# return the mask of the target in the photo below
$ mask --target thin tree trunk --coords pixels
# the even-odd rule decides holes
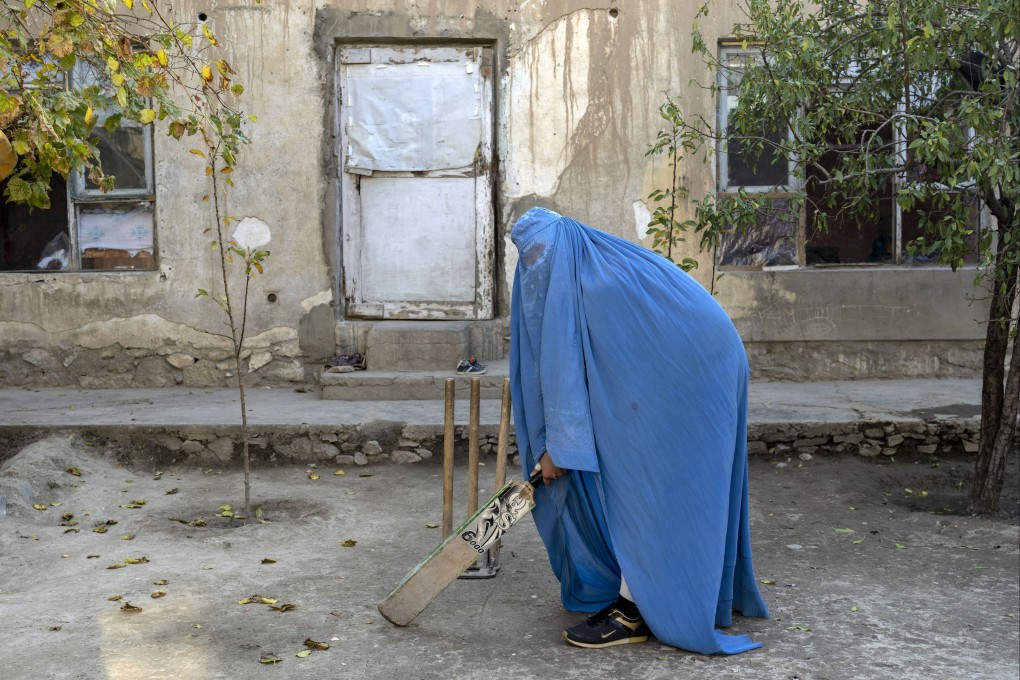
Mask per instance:
[[[1005,463],[1016,427],[1017,405],[1017,392],[1020,388],[1018,349],[1019,342],[1015,341],[1008,381],[1005,368],[1010,331],[1013,324],[1010,320],[1017,293],[1018,270],[1015,266],[1011,273],[1005,265],[1006,253],[1000,250],[996,257],[996,271],[1005,272],[1005,280],[993,280],[992,301],[990,306],[983,365],[982,406],[979,449],[971,495],[972,509],[979,513],[990,513],[997,509]]]
[[[1014,341],[1010,367],[1007,378],[1001,413],[999,415],[999,428],[991,447],[988,478],[979,496],[973,500],[975,512],[986,514],[997,510],[1004,482],[1006,462],[1012,448],[1020,400],[1020,339]]]

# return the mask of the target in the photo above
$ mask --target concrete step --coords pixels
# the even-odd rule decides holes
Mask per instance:
[[[481,399],[501,399],[504,379],[509,376],[509,361],[505,360],[483,362],[487,368],[486,373],[479,376],[458,376],[453,369],[408,371],[384,370],[369,370],[344,373],[322,373],[320,377],[322,399],[352,401],[439,400],[444,400],[446,379],[455,379],[457,399],[468,399],[471,377],[479,378]]]
[[[365,353],[369,369],[382,372],[403,371],[433,371],[440,367],[455,367],[458,361],[469,355],[470,327],[468,322],[379,321],[373,324],[367,334]]]

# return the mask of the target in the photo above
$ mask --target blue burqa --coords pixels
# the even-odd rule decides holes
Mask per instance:
[[[593,612],[616,600],[622,573],[641,613],[658,641],[699,653],[738,653],[761,646],[746,636],[722,634],[716,627],[730,625],[733,609],[755,618],[769,615],[754,578],[749,532],[746,433],[748,366],[742,343],[729,318],[708,292],[671,262],[646,249],[545,209],[533,208],[520,218],[511,233],[520,255],[513,287],[511,318],[511,383],[517,441],[526,478],[544,451],[568,474],[537,490],[534,517],[560,585],[563,605],[567,610]]]

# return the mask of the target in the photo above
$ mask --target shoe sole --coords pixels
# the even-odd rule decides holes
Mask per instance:
[[[585,643],[569,639],[565,631],[562,634],[563,638],[570,644],[584,648],[602,648],[631,643],[639,643],[647,641],[649,637],[648,635],[630,637],[605,643]]]
[[[485,369],[480,371],[468,371],[460,372],[462,371],[457,371],[457,375],[482,375],[486,373]]]

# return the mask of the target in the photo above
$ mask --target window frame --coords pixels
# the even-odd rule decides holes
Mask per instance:
[[[142,130],[144,174],[144,187],[116,188],[106,192],[88,186],[85,172],[80,169],[73,169],[66,180],[65,190],[67,209],[66,224],[63,232],[67,237],[69,265],[64,269],[45,270],[49,273],[101,273],[150,272],[159,270],[158,211],[155,186],[155,168],[153,124],[143,124],[130,120],[122,120],[119,127],[129,127]],[[152,217],[152,268],[113,268],[93,269],[84,267],[81,248],[80,227],[82,210],[107,205],[126,204],[148,204]],[[85,82],[88,76],[82,75],[83,65],[79,61],[71,70],[60,72],[64,90],[74,89],[76,82]],[[0,270],[0,274],[34,273],[43,270],[33,269]],[[102,120],[105,112],[97,112]]]
[[[730,155],[728,147],[729,140],[726,136],[730,108],[729,103],[730,94],[729,73],[738,70],[729,65],[728,57],[732,55],[741,55],[754,58],[754,52],[744,48],[742,43],[733,43],[723,42],[720,46],[719,62],[724,66],[717,74],[717,85],[720,93],[716,111],[716,117],[720,138],[717,149],[718,159],[717,193],[726,194],[735,194],[741,189],[748,193],[765,193],[783,195],[797,191],[800,184],[793,175],[794,161],[787,162],[786,183],[781,187],[777,185],[729,185],[729,161]],[[787,127],[787,140],[793,135],[792,131]]]

